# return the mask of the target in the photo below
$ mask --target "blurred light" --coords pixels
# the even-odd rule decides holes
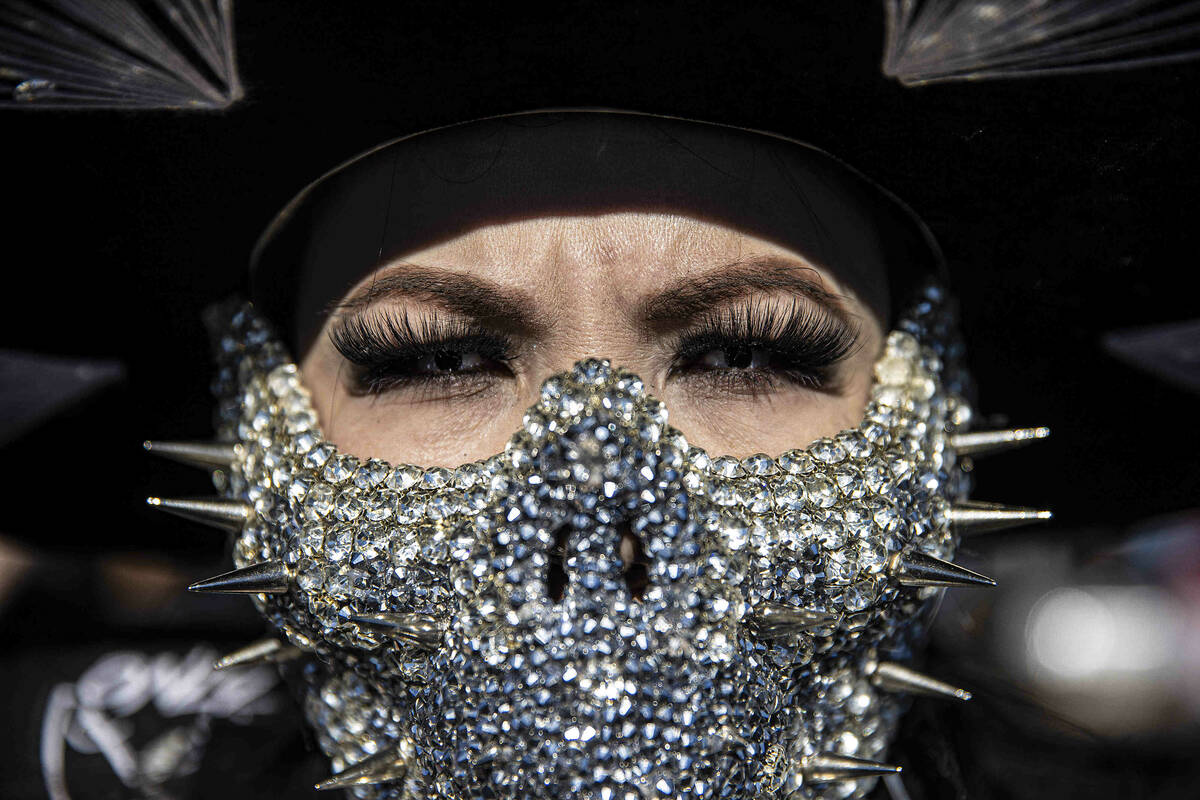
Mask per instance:
[[[1154,587],[1094,586],[1055,589],[1043,596],[1033,608],[1026,625],[1025,638],[1030,667],[1043,669],[1066,681],[1108,679],[1148,672],[1159,672],[1171,668],[1179,637],[1179,619],[1177,606],[1166,593]]]

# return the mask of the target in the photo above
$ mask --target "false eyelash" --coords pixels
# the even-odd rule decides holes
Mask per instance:
[[[423,315],[416,323],[406,314],[376,311],[347,317],[338,323],[329,334],[332,345],[352,366],[351,389],[354,394],[378,394],[410,383],[462,380],[466,374],[423,375],[416,372],[417,364],[425,359],[448,353],[476,353],[495,365],[507,365],[514,357],[514,344],[510,338],[485,327],[459,319],[435,314]]]
[[[800,300],[792,300],[790,304],[768,301],[739,305],[713,312],[701,320],[696,328],[683,334],[676,344],[672,370],[678,372],[689,371],[689,365],[710,351],[733,348],[754,348],[771,356],[770,371],[779,377],[810,388],[837,392],[833,369],[853,352],[859,344],[859,330],[828,313]],[[715,371],[692,367],[691,372]],[[771,380],[771,375],[760,375],[760,379]]]

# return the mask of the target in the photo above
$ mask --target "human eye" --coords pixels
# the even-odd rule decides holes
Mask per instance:
[[[332,345],[349,364],[347,387],[352,396],[370,396],[405,390],[424,390],[428,395],[445,397],[484,390],[498,378],[512,375],[509,365],[514,356],[514,344],[509,336],[463,319],[430,313],[415,319],[407,313],[388,309],[376,309],[348,316],[336,322],[329,334]]]
[[[793,386],[829,393],[839,392],[838,366],[856,349],[859,337],[856,328],[831,313],[799,300],[784,302],[766,300],[739,304],[712,312],[678,337],[669,374],[698,388],[739,393],[755,393]]]

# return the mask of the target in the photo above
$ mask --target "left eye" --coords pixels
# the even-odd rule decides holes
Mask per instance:
[[[693,367],[703,369],[761,369],[769,367],[772,361],[771,354],[766,350],[746,345],[734,345],[718,348],[713,348],[699,355],[692,363]]]
[[[413,369],[413,373],[429,375],[440,373],[451,373],[477,370],[489,364],[489,360],[477,351],[453,350],[446,349],[434,352],[417,359]]]

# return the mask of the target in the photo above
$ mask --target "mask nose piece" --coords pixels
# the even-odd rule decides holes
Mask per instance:
[[[533,434],[529,481],[535,487],[540,506],[557,518],[548,543],[545,582],[547,600],[568,604],[572,612],[605,611],[641,601],[649,585],[653,566],[644,530],[655,509],[663,506],[680,485],[675,474],[666,475],[658,447],[665,425],[665,409],[642,393],[641,381],[631,374],[616,373],[604,362],[581,362],[576,369],[547,384],[542,403],[527,416],[527,432]]]

